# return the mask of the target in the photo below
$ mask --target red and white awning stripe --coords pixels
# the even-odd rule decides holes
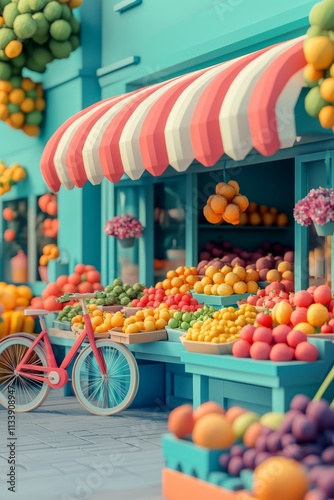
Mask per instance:
[[[68,189],[83,186],[87,181],[98,185],[105,177],[112,182],[118,182],[125,173],[132,179],[138,179],[145,170],[158,177],[170,165],[178,171],[185,171],[194,159],[208,167],[214,165],[224,153],[234,160],[243,160],[253,148],[265,156],[273,155],[280,148],[291,147],[296,140],[294,109],[303,85],[303,69],[306,63],[303,53],[304,36],[260,50],[260,51],[123,95],[110,98],[94,104],[78,113],[65,122],[48,141],[41,159],[41,171],[46,182],[52,191],[58,191],[62,184]]]

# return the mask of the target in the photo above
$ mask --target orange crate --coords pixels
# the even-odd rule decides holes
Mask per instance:
[[[191,476],[186,475],[180,472],[165,468],[164,467],[162,475],[162,491],[163,497],[167,500],[186,500],[184,499],[199,500],[207,499],[214,500],[257,500],[248,491],[240,491],[234,492],[209,483]]]

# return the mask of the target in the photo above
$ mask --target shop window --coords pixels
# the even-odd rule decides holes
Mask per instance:
[[[325,284],[332,286],[331,269],[331,236],[323,237],[317,235],[312,224],[309,229],[309,286]]]
[[[35,253],[37,265],[35,271],[35,279],[45,281],[47,276],[47,267],[50,260],[58,257],[57,241],[58,237],[57,199],[56,195],[49,194],[45,194],[38,197],[36,201],[36,219],[35,223],[36,235],[36,249]]]
[[[185,265],[185,191],[182,183],[178,181],[157,182],[154,186],[154,274],[155,282],[159,281],[165,277],[166,271],[173,269],[181,265]]]
[[[2,261],[2,272],[3,280],[7,282],[23,282],[28,281],[28,263],[27,259],[28,247],[28,204],[27,199],[17,199],[3,204],[3,249],[1,263]]]
[[[139,281],[139,249],[138,240],[136,239],[128,246],[128,242],[117,239],[117,271],[116,275],[120,277],[125,284],[133,285]],[[138,211],[138,199],[134,188],[128,188],[123,189],[119,188],[116,192],[117,200],[117,215],[121,215],[127,213],[137,217]]]

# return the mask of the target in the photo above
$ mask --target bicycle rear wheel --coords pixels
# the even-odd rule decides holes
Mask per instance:
[[[24,357],[28,349],[32,344],[32,340],[16,337],[3,340],[0,344],[0,404],[8,409],[8,403],[9,389],[13,396],[14,406],[13,411],[20,412],[25,412],[33,410],[42,404],[49,392],[50,388],[46,382],[31,379],[23,374],[16,374],[15,371],[18,364]],[[47,359],[42,349],[37,345],[26,362],[26,364],[32,367],[31,373],[37,374],[33,370],[33,366],[47,366]],[[40,376],[43,372],[38,372]],[[27,374],[30,371],[26,370]]]
[[[107,340],[98,340],[95,345],[102,351],[107,370],[107,374],[104,378],[101,373],[91,346],[87,346],[79,355],[73,367],[72,382],[74,391],[79,401],[89,412],[103,416],[109,416],[120,412],[125,409],[130,405],[137,393],[139,382],[139,375],[138,366],[134,357],[130,351],[125,347]]]

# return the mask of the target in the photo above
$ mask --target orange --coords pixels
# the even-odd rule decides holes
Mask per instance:
[[[15,88],[10,92],[9,97],[9,101],[14,104],[19,105],[22,103],[25,98],[25,93],[22,89],[18,88]]]
[[[156,329],[162,329],[166,327],[167,325],[167,321],[161,318],[157,320],[155,324],[156,324]]]
[[[219,284],[214,284],[213,286],[212,284],[211,290],[211,294],[214,295],[218,295],[218,288]]]
[[[7,104],[8,102],[8,96],[7,92],[0,90],[0,103],[3,104]]]
[[[224,283],[225,284],[220,284],[218,287],[218,295],[221,296],[228,296],[233,294],[233,288],[231,285]]]
[[[243,294],[247,293],[248,286],[247,285],[244,281],[238,281],[240,282],[236,282],[233,286],[233,289],[234,293],[239,294]]]
[[[191,286],[194,286],[196,282],[200,281],[199,280],[199,278],[197,276],[191,275],[186,278],[186,282]]]
[[[282,277],[282,275],[278,270],[272,269],[268,271],[266,275],[266,280],[270,282],[274,282],[281,281]]]
[[[185,270],[184,266],[178,266],[175,271],[176,271],[177,275],[179,276],[183,275]]]
[[[330,78],[325,78],[322,82],[320,87],[320,91],[321,97],[325,100],[329,102],[333,102],[334,100],[334,78],[332,77]]]
[[[270,226],[274,225],[274,224],[276,217],[275,215],[270,212],[269,212],[262,214],[262,223],[266,226]]]
[[[182,286],[183,284],[183,280],[178,277],[175,277],[171,279],[171,283],[172,287],[176,287],[178,288]]]
[[[120,314],[116,313],[115,313],[111,319],[111,324],[113,328],[115,327],[119,327],[123,326],[124,320],[124,318],[120,312]]]
[[[158,289],[162,289],[163,287],[162,286],[162,282],[158,282],[157,284],[156,282],[155,288]]]
[[[236,194],[236,192],[232,185],[231,185],[224,183],[219,183],[219,185],[216,187],[216,193],[221,196],[224,196],[227,200],[228,202],[232,201],[233,198]],[[218,190],[217,188],[219,186]]]
[[[190,289],[190,286],[188,284],[184,284],[179,288],[179,292],[182,294],[183,294],[187,293]]]
[[[219,272],[216,272],[213,276],[213,281],[215,284],[219,284],[224,283],[224,281],[225,279],[223,274]]]
[[[24,114],[21,112],[15,112],[17,113],[12,113],[10,116],[11,126],[15,128],[15,129],[19,129],[23,126],[25,118]]]
[[[259,288],[258,283],[255,281],[250,280],[250,281],[247,282],[247,292],[256,292]]]
[[[281,213],[277,215],[277,217],[276,222],[277,226],[281,226],[282,227],[287,225],[289,221],[288,217],[285,213]]]
[[[321,109],[319,114],[318,116],[320,123],[323,128],[327,128],[329,129],[334,127],[334,106],[328,105],[330,106],[325,106]],[[333,99],[334,101],[334,96]]]
[[[216,275],[217,271],[217,268],[214,266],[211,266],[207,267],[207,268],[205,272],[205,276],[210,278],[212,279],[215,273]]]
[[[175,294],[179,293],[179,289],[178,287],[174,287],[170,289],[170,294],[173,295],[177,295]]]
[[[251,281],[259,281],[259,275],[258,271],[252,269],[248,269],[247,271],[246,269],[246,278],[245,280],[246,282]]]
[[[201,282],[199,281],[194,284],[194,291],[197,293],[203,293],[203,286]]]
[[[21,285],[16,287],[16,291],[19,296],[27,298],[29,301],[33,296],[32,290],[28,287],[29,286],[24,285]]]
[[[244,281],[246,277],[246,269],[243,267],[238,265],[233,267],[233,273],[237,275],[238,276],[240,280]]]
[[[96,317],[92,317],[91,320],[92,325],[96,327],[97,326],[102,324],[103,322],[102,317],[100,316],[94,316]]]
[[[1,104],[0,102],[0,120],[5,120],[7,119],[9,115],[9,111],[6,104]]]
[[[315,329],[312,325],[307,322],[301,322],[294,326],[293,329],[294,330],[300,331],[306,334],[306,335],[311,334],[315,334]]]
[[[233,272],[230,272],[225,275],[225,283],[232,286],[240,280],[239,276],[237,274]]]
[[[227,206],[223,215],[223,218],[226,222],[231,223],[239,222],[240,220],[240,211],[239,207],[235,204],[230,202]]]
[[[35,83],[29,78],[23,78],[21,81],[21,88],[26,91],[29,91],[34,89],[35,85]]]
[[[232,272],[232,267],[231,267],[227,265],[225,265],[220,271],[222,274],[226,276],[226,274],[229,274],[227,273]]]
[[[103,313],[102,312],[100,309],[97,309],[93,311],[92,316],[92,317],[101,316],[102,316]]]
[[[216,195],[215,195],[210,202],[210,206],[215,213],[218,214],[223,214],[228,203],[226,198],[224,196]]]
[[[261,224],[262,221],[261,216],[258,212],[253,212],[249,214],[249,221],[250,225],[256,226]]]
[[[247,213],[251,213],[255,212],[257,208],[257,204],[256,203],[251,201],[250,203],[249,201],[249,205],[247,209]]]
[[[173,278],[177,277],[178,275],[175,270],[171,270],[166,273],[166,278],[171,280]]]
[[[245,211],[249,205],[249,201],[247,197],[239,194],[240,195],[235,196],[232,201],[233,203],[234,204],[238,206],[241,212],[245,212]]]
[[[229,180],[231,181],[228,181],[228,184],[232,186],[234,188],[236,196],[237,195],[238,195],[240,191],[240,187],[237,181],[233,180]]]
[[[126,327],[125,332],[126,333],[130,334],[139,333],[140,330],[139,329],[138,325],[134,323],[135,324],[131,324]]]
[[[292,271],[293,267],[292,263],[287,261],[283,261],[279,263],[277,267],[277,271],[281,272],[279,273],[284,273],[286,271]]]
[[[334,48],[332,40],[326,36],[318,36],[307,39],[304,43],[304,53],[307,63],[312,64],[317,70],[326,69],[333,63],[334,57]]]
[[[34,100],[33,99],[28,97],[23,100],[20,105],[21,110],[25,113],[28,113],[34,110],[35,106]]]
[[[24,124],[22,128],[23,132],[29,136],[35,136],[39,135],[40,131],[40,129],[38,126],[29,124]]]
[[[293,283],[294,279],[294,275],[293,271],[286,271],[282,274],[282,278],[283,280],[292,281]]]
[[[163,290],[164,289],[166,290],[171,288],[171,283],[170,279],[165,279],[162,283]]]
[[[41,97],[37,97],[35,100],[35,109],[38,111],[44,111],[44,110],[46,107],[46,100]]]
[[[5,54],[8,58],[12,59],[17,57],[17,56],[21,54],[23,47],[23,43],[17,40],[11,40],[7,45],[5,48]]]
[[[212,285],[205,285],[204,288],[204,290],[203,290],[205,294],[210,295],[211,295]]]
[[[307,311],[307,320],[311,325],[316,327],[320,327],[325,323],[327,322],[329,318],[329,314],[328,310],[325,305],[320,304],[316,303],[310,305]]]
[[[213,284],[213,282],[211,278],[207,277],[203,277],[201,281],[201,283],[203,287],[209,284]]]
[[[144,324],[144,330],[147,331],[155,331],[156,329],[156,324],[152,321],[145,321]]]
[[[203,213],[208,222],[215,224],[219,223],[221,220],[221,216],[220,214],[216,214],[209,205],[205,205],[203,209]]]
[[[307,64],[304,69],[304,77],[305,79],[313,82],[317,81],[324,76],[324,70],[319,70],[314,67],[313,64]]]

